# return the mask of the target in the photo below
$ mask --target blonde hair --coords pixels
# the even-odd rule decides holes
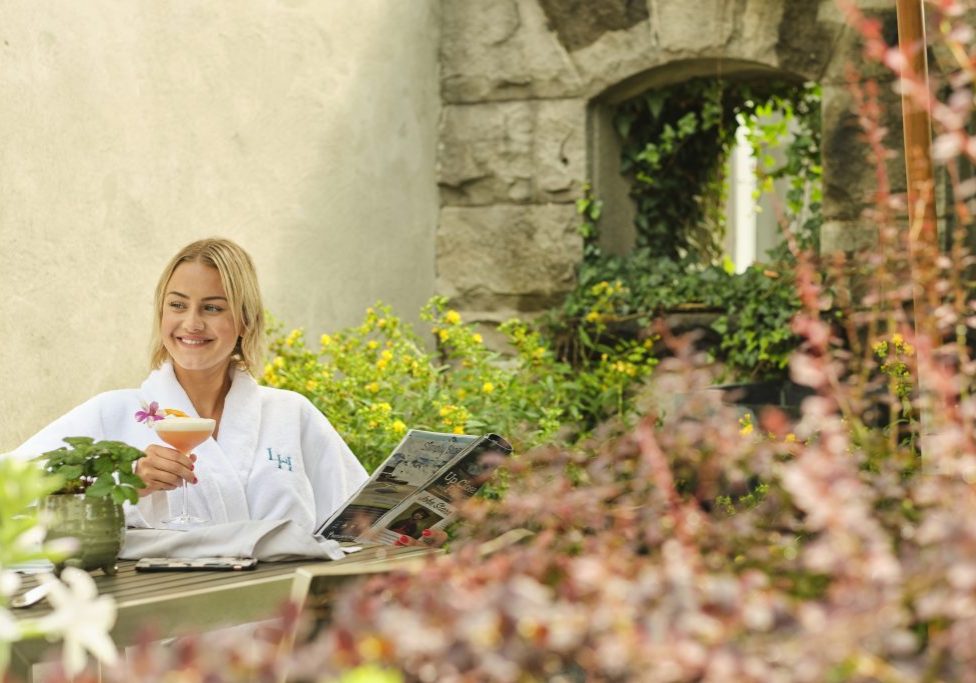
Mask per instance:
[[[232,358],[239,368],[254,375],[261,363],[264,350],[264,313],[255,268],[251,258],[244,249],[230,240],[218,238],[208,238],[188,244],[176,254],[163,271],[155,289],[153,330],[150,351],[150,364],[153,369],[159,368],[169,357],[162,340],[161,325],[165,292],[172,275],[180,264],[190,262],[202,263],[215,268],[219,274],[236,327],[242,331]]]

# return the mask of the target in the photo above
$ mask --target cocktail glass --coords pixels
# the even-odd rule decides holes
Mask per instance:
[[[213,433],[216,423],[215,419],[205,418],[181,417],[170,416],[153,424],[158,436],[173,448],[182,454],[188,456],[192,450],[207,440]],[[169,519],[163,520],[163,524],[171,528],[182,529],[207,524],[210,520],[189,514],[187,502],[187,482],[183,480],[182,489],[181,513]]]

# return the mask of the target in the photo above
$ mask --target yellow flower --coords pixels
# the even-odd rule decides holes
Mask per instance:
[[[458,434],[464,434],[465,432],[464,427],[460,426],[455,426],[453,429],[453,433]]]
[[[398,419],[393,422],[391,426],[391,430],[397,435],[401,435],[405,432],[407,428],[405,423],[401,420]]]
[[[332,337],[328,334],[322,334],[320,338],[320,345],[323,347],[327,347],[332,341]]]
[[[310,379],[307,380],[305,385],[306,391],[313,392],[318,388],[318,382],[314,380]]]
[[[452,309],[447,311],[444,316],[444,321],[451,325],[456,325],[461,322],[461,318],[460,314],[456,311]]]
[[[393,359],[393,353],[389,350],[385,350],[380,354],[380,358],[384,360],[389,361]]]
[[[899,333],[892,334],[892,343],[897,346],[904,344],[904,340],[903,336]]]
[[[478,333],[474,333],[473,335],[472,333],[472,339],[474,343],[479,344],[483,343],[483,339],[482,335]]]
[[[442,329],[437,332],[439,340],[443,343],[447,341],[449,337],[449,333],[445,330]]]
[[[383,370],[388,366],[389,362],[386,358],[381,358],[376,362],[376,366],[379,370]]]
[[[366,390],[374,394],[379,392],[380,388],[378,382],[373,381],[366,385]]]
[[[387,325],[387,320],[382,318],[377,321],[377,325],[379,328],[383,328]]]
[[[445,405],[440,408],[439,415],[442,417],[446,417],[452,413],[454,409],[454,407],[450,405]]]
[[[913,345],[906,343],[903,348],[903,353],[909,356],[914,355],[915,351]]]
[[[389,414],[392,410],[391,405],[387,402],[382,402],[375,404],[376,410],[382,414]]]
[[[367,348],[370,350],[374,350],[379,347],[379,343],[375,340],[371,340],[367,342]]]
[[[464,399],[467,395],[467,391],[463,388],[459,388],[456,393],[459,399]]]
[[[784,441],[788,443],[792,443],[796,441],[796,435],[793,433],[789,433],[784,437]]]
[[[280,356],[276,356],[272,362],[275,368],[279,368],[279,369],[284,367],[285,363],[284,359]]]
[[[585,317],[586,322],[599,322],[602,318],[601,314],[595,311],[590,311]]]
[[[494,389],[494,385],[490,382],[485,382],[482,387],[483,393],[488,394],[493,393]]]
[[[545,355],[546,352],[544,348],[540,347],[533,351],[532,356],[537,359],[542,359]]]
[[[751,423],[743,426],[740,430],[740,434],[744,435],[748,435],[752,433],[754,428]]]
[[[287,346],[292,347],[298,341],[302,334],[302,330],[298,328],[292,330],[286,338],[285,343]]]

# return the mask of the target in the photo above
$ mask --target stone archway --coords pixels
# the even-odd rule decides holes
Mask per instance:
[[[610,204],[616,204],[620,193],[609,180],[606,121],[600,108],[654,84],[719,71],[740,75],[774,73],[819,82],[823,88],[824,224],[821,240],[824,250],[854,248],[872,233],[860,225],[861,209],[871,201],[872,170],[857,144],[858,130],[845,83],[845,65],[860,62],[857,36],[845,24],[833,0],[701,0],[691,10],[686,0],[490,0],[444,0],[441,41],[442,101],[439,160],[440,214],[437,237],[438,288],[471,319],[493,322],[515,313],[530,314],[555,304],[571,286],[582,249],[574,203],[586,180],[593,180]],[[891,29],[895,28],[894,10],[886,0],[861,0],[862,7],[876,12]],[[905,184],[897,161],[891,165],[894,190]]]

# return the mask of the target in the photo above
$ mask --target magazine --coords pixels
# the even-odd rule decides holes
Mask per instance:
[[[355,494],[320,526],[315,535],[340,541],[367,540],[393,544],[402,534],[417,538],[425,529],[445,527],[453,518],[456,503],[462,498],[470,497],[490,475],[501,459],[511,453],[511,447],[501,436],[490,434],[481,437],[414,430],[410,430],[389,456]]]

